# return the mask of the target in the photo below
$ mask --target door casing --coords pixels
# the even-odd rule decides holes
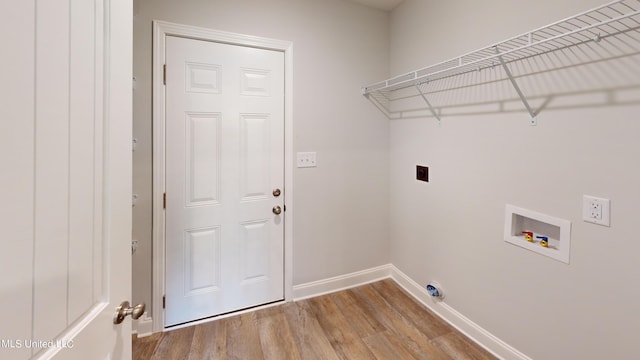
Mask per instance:
[[[294,213],[293,202],[293,124],[292,120],[293,108],[292,102],[293,80],[293,44],[290,42],[178,24],[155,20],[153,24],[153,117],[153,228],[152,235],[153,241],[152,310],[153,332],[164,331],[164,320],[163,298],[165,291],[165,215],[163,207],[163,195],[165,191],[165,97],[163,81],[163,66],[165,62],[166,36],[174,36],[251,47],[255,47],[283,52],[285,57],[285,135],[285,198],[286,214],[284,225],[284,288],[285,302],[292,300],[293,277],[292,272],[293,217]],[[206,319],[188,324],[210,321]]]

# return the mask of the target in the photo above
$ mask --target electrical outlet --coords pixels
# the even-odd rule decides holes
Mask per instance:
[[[316,153],[314,152],[298,152],[297,155],[297,167],[300,168],[312,167],[316,167]]]
[[[583,219],[585,222],[589,222],[605,226],[610,226],[610,200],[608,199],[593,197],[594,196],[583,195]]]
[[[601,220],[602,220],[602,207],[603,207],[601,202],[593,200],[589,200],[589,212],[588,216],[590,219]]]

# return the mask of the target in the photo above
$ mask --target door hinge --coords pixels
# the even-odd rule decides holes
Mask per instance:
[[[166,85],[166,64],[163,64],[163,85]]]
[[[166,295],[163,295],[162,302],[162,308],[165,309],[166,307]]]
[[[163,193],[163,209],[166,209],[166,193],[167,192]]]

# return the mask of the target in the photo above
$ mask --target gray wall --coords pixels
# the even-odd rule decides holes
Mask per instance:
[[[570,69],[560,74],[542,75],[522,80],[528,90],[544,94],[563,87],[577,86],[580,80],[595,80],[592,89],[634,82],[637,88],[617,93],[574,94],[568,99],[556,98],[540,113],[538,127],[528,126],[528,115],[524,112],[444,117],[441,128],[434,119],[401,120],[391,122],[391,262],[420,284],[438,280],[446,291],[446,303],[507,343],[534,359],[633,359],[638,353],[635,338],[639,332],[640,316],[636,308],[640,301],[638,255],[640,243],[636,240],[640,198],[638,91],[640,60],[636,58],[596,67],[603,72]],[[484,1],[462,0],[443,1],[405,0],[390,16],[391,74],[398,74],[463,54],[599,5],[599,0]],[[571,259],[568,265],[503,242],[504,208],[507,203],[572,221]],[[611,228],[584,223],[581,216],[582,194],[611,198]],[[427,184],[414,181],[415,164],[429,165],[431,181]],[[608,105],[602,99],[621,97],[623,93],[637,105],[626,106]]]
[[[293,42],[294,89],[293,100],[294,151],[317,151],[318,167],[310,169],[294,169],[295,203],[287,205],[295,211],[293,280],[295,285],[374,267],[388,262],[389,155],[388,138],[388,122],[360,93],[360,86],[388,77],[388,14],[344,0],[329,0],[209,1],[139,0],[134,3],[134,74],[137,84],[134,94],[134,137],[140,139],[134,157],[134,192],[140,196],[138,204],[134,209],[134,236],[139,242],[139,250],[133,257],[134,274],[133,283],[133,302],[151,303],[151,69],[152,19],[161,20],[289,41]]]

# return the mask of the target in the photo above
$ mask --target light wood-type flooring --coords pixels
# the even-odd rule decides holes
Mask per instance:
[[[321,360],[342,359],[354,360],[367,359],[428,359],[432,360],[449,359],[466,359],[483,360],[496,358],[461,334],[408,295],[392,280],[384,280],[374,283],[322,296],[276,306],[181,329],[156,334],[133,340],[133,360],[160,359],[164,360],[183,359],[197,360],[206,359],[260,360],[315,359]]]

